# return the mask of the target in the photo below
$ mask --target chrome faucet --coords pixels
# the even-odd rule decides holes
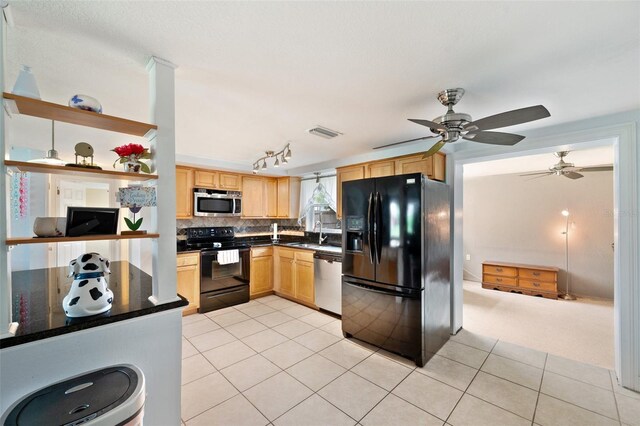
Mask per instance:
[[[327,240],[328,236],[324,236],[323,238],[323,234],[322,227],[323,225],[321,220],[319,220],[315,223],[314,228],[315,230],[318,226],[319,224],[319,239],[318,244],[320,245]]]

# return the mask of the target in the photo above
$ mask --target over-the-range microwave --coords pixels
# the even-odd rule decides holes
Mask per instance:
[[[194,188],[194,216],[217,217],[225,217],[240,216],[242,209],[242,193],[235,191],[229,191],[198,188]]]

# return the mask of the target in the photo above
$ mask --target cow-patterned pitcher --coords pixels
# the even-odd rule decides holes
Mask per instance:
[[[112,291],[108,289],[108,284],[104,274],[110,274],[109,264],[109,260],[100,256],[98,253],[86,253],[73,260],[69,264],[69,272],[68,277],[74,277],[69,293],[63,298],[63,308],[66,315],[73,318],[89,316],[99,314],[107,311],[112,308],[113,296]]]

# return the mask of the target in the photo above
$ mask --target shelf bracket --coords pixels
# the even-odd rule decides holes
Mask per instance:
[[[18,115],[19,111],[16,103],[15,100],[9,99],[5,99],[4,102],[4,108],[6,113],[9,118],[13,118],[13,115]]]

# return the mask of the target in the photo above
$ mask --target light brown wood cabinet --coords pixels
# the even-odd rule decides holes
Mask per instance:
[[[313,252],[308,250],[297,250],[275,246],[274,249],[275,272],[274,277],[274,288],[276,293],[287,296],[297,301],[314,307],[315,296],[314,281],[314,275]]]
[[[557,284],[558,268],[545,266],[539,266],[523,264],[491,261],[485,261],[482,265],[482,287],[486,289],[491,289],[556,299],[558,295]]]
[[[196,313],[199,307],[200,289],[200,270],[199,253],[184,253],[177,255],[177,292],[189,301],[189,305],[183,309],[183,316]]]
[[[256,247],[251,249],[250,282],[250,297],[257,297],[273,292],[273,277],[274,273],[273,262],[273,247]]]
[[[278,216],[277,206],[278,204],[278,200],[277,179],[273,178],[264,178],[264,193],[265,207],[264,216],[270,218],[274,218]]]
[[[221,189],[226,190],[241,191],[241,175],[232,173],[218,172],[218,188]]]
[[[299,205],[300,185],[300,178],[294,177],[282,177],[278,178],[261,176],[245,175],[229,172],[192,168],[184,166],[176,166],[176,219],[187,219],[193,217],[193,188],[207,188],[243,192],[242,218],[297,218]]]
[[[214,171],[199,170],[195,170],[194,185],[197,188],[207,188],[216,189],[218,186],[218,172]]]
[[[354,165],[356,166],[351,166],[339,168],[336,169],[337,185],[337,198],[336,202],[337,206],[337,217],[342,217],[342,183],[348,181],[356,180],[365,178],[365,165]]]
[[[337,179],[337,217],[342,217],[342,183],[348,181],[367,178],[372,178],[406,174],[415,173],[421,173],[430,179],[442,181],[445,181],[445,174],[446,156],[441,153],[437,153],[425,159],[422,158],[423,153],[397,157],[371,162],[342,167],[336,169]]]
[[[371,178],[389,176],[393,176],[395,173],[395,162],[392,160],[388,161],[380,161],[373,163],[367,165],[366,170],[366,177]]]
[[[265,216],[265,197],[264,180],[262,177],[246,176],[242,176],[242,191],[243,195],[242,206],[242,217],[249,218],[260,218]]]
[[[176,167],[176,219],[188,219],[192,217],[193,213],[193,172],[191,168]]]
[[[277,179],[277,218],[298,218],[301,179],[296,177],[281,177]]]

